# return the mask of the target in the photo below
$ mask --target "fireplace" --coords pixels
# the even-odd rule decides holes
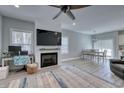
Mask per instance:
[[[58,58],[57,53],[41,53],[41,67],[47,67],[48,66],[57,65],[58,61],[57,63],[58,59],[57,61]]]

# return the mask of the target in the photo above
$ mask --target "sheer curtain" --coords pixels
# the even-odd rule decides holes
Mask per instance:
[[[12,39],[11,45],[16,45],[14,46],[18,45],[16,46],[21,46],[23,51],[28,51],[30,55],[32,52],[32,33],[30,32],[25,31],[24,33],[24,31],[12,30],[11,33],[11,41]]]
[[[105,40],[96,40],[94,43],[94,47],[95,49],[99,49],[100,52],[104,52],[102,51],[107,50],[107,56],[112,57],[113,57],[113,40],[109,39]]]

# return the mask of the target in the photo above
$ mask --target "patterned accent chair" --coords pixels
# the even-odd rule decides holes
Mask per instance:
[[[29,56],[25,56],[21,55],[19,56],[14,56],[13,61],[14,59],[14,64],[17,68],[20,67],[24,67],[20,69],[23,69],[26,64],[30,63],[30,57]],[[16,70],[19,71],[21,70]]]

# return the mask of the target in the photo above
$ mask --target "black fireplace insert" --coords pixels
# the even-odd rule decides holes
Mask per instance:
[[[58,61],[57,63],[58,56],[57,53],[41,53],[41,67],[47,67],[48,66],[57,65]]]

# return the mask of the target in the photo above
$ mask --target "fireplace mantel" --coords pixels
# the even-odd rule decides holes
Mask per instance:
[[[39,64],[38,65],[39,69],[41,69],[41,61],[40,56],[41,58],[41,53],[55,53],[55,51],[58,55],[57,61],[58,59],[58,66],[61,62],[61,57],[60,50],[60,46],[37,46],[35,49],[35,62]]]
[[[43,48],[39,49],[39,51],[48,50],[60,50],[60,48]]]

